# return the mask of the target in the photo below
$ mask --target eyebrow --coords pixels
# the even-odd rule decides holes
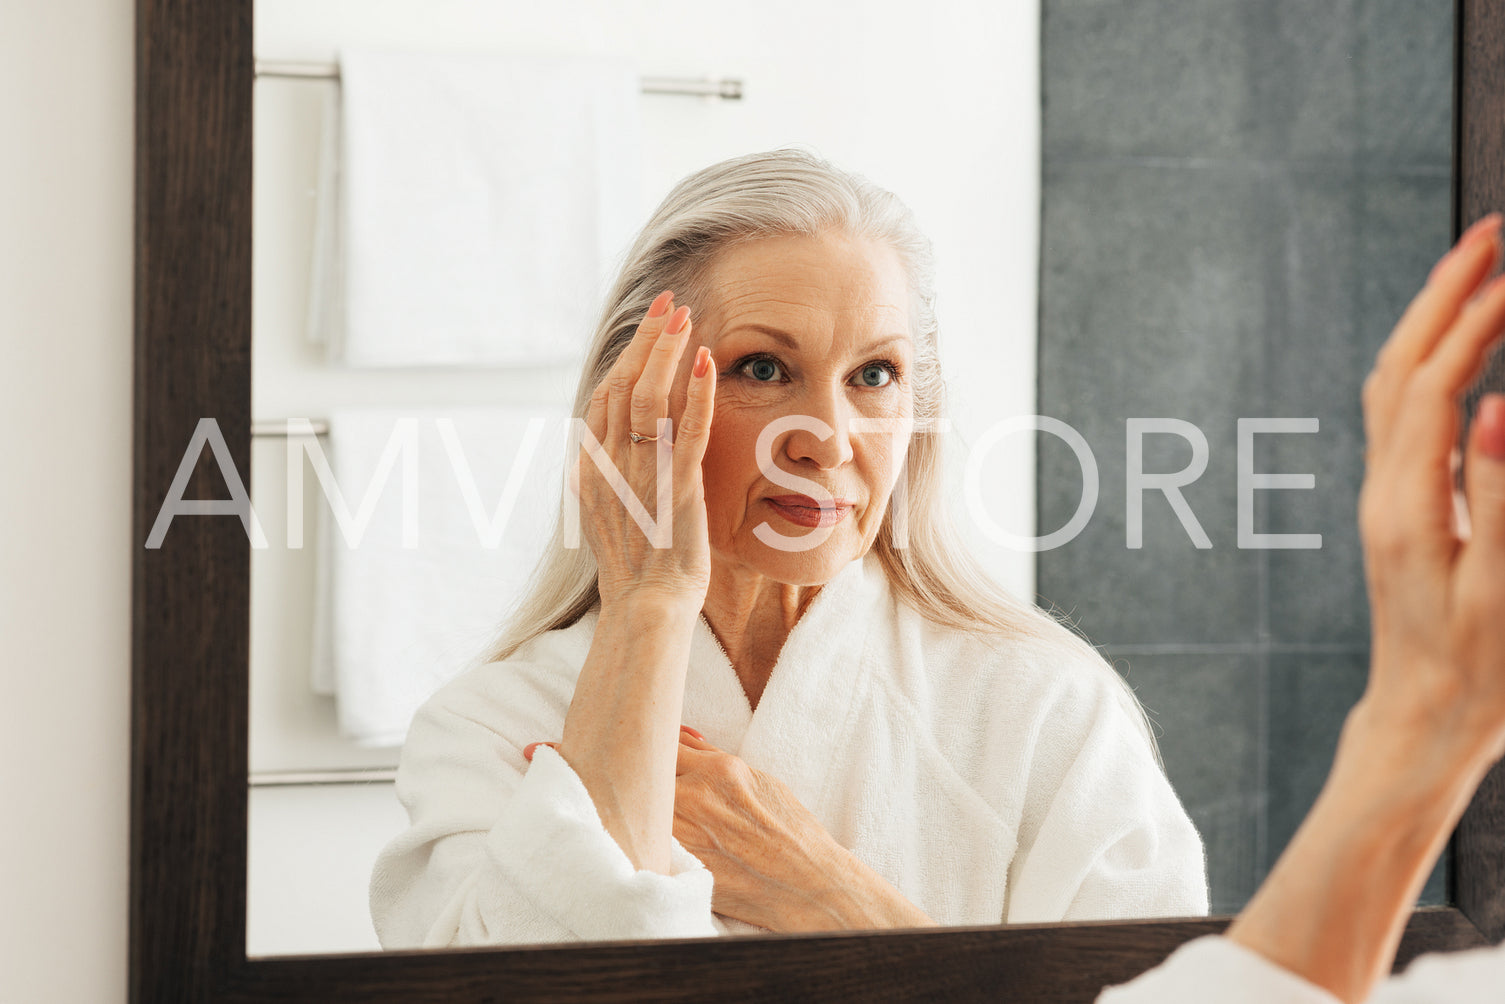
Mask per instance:
[[[792,350],[798,351],[800,347],[797,339],[787,332],[767,325],[750,323],[737,325],[723,333],[722,338],[739,331],[751,331],[763,334],[779,342]],[[863,351],[873,350],[895,342],[912,340],[905,334],[892,334],[878,339],[864,346]]]

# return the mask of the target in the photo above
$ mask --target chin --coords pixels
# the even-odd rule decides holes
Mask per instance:
[[[837,531],[807,551],[786,551],[767,544],[749,533],[736,549],[740,564],[779,583],[797,586],[821,586],[830,581],[852,561],[865,555],[869,549],[871,542],[859,539],[854,534]],[[785,528],[782,535],[793,537]]]

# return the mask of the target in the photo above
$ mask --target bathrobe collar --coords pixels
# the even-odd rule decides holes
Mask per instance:
[[[863,657],[870,634],[888,601],[887,577],[872,553],[851,562],[819,591],[794,627],[779,654],[756,710],[752,709],[730,660],[703,617],[697,621],[691,644],[682,722],[700,731],[716,747],[739,756],[750,765],[779,775],[808,806],[820,796],[827,771],[861,693],[865,693],[872,660]]]

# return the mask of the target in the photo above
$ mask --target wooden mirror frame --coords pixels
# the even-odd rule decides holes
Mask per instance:
[[[201,417],[217,418],[237,471],[249,477],[251,374],[253,0],[138,0],[136,8],[135,318],[129,1000],[143,1004],[183,1001],[451,1002],[493,1000],[666,1001],[816,998],[826,1001],[981,1000],[1089,1001],[1106,985],[1129,980],[1190,938],[1222,930],[1228,918],[943,929],[909,932],[616,943],[561,947],[250,958],[246,954],[249,540],[240,520],[228,515],[176,519],[159,550],[143,544]],[[1453,228],[1505,203],[1505,5],[1495,0],[1456,0]],[[1505,773],[1498,767],[1480,790],[1452,840],[1451,906],[1416,910],[1401,947],[1401,964],[1422,951],[1480,946],[1505,936]],[[201,461],[184,497],[222,500],[229,495],[213,461]]]

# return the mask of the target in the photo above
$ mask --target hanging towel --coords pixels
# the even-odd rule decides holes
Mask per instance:
[[[327,343],[328,358],[355,366],[544,365],[576,361],[589,339],[609,276],[644,219],[640,177],[639,77],[624,57],[405,53],[355,50],[341,53],[338,114],[326,107],[326,136],[321,157],[309,313],[311,338]]]
[[[309,486],[320,500],[314,650],[315,689],[335,692],[341,734],[365,746],[399,746],[416,708],[445,681],[474,665],[529,581],[558,512],[568,411],[563,406],[453,409],[336,409],[329,415],[328,464],[341,496]],[[300,451],[296,462],[315,468]]]

